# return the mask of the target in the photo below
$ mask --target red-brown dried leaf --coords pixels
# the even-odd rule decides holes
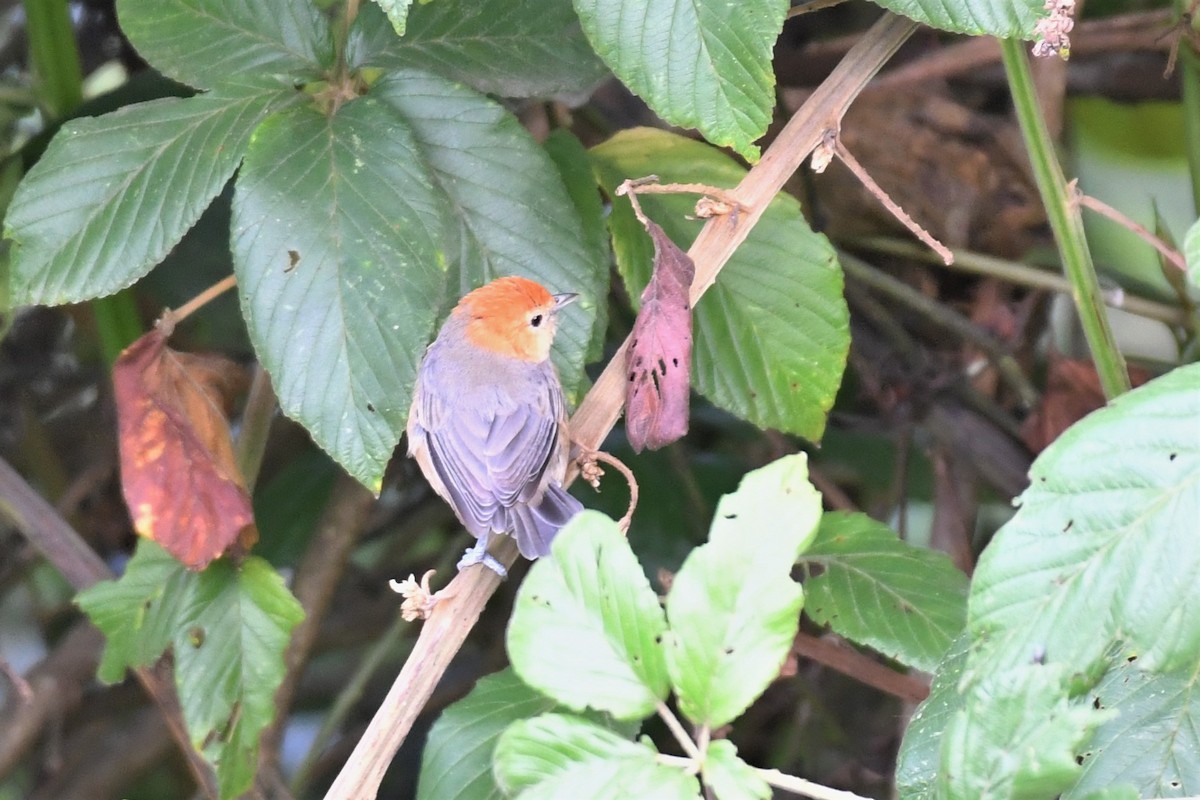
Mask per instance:
[[[689,293],[695,269],[691,258],[669,239],[661,227],[652,222],[646,222],[655,246],[654,271],[650,282],[643,293],[641,307],[631,335],[631,342],[626,361],[628,372],[626,403],[626,425],[628,437],[635,453],[647,448],[657,449],[682,437],[688,431],[691,351],[692,347],[692,319]]]
[[[114,365],[113,376],[118,415],[121,472],[123,492],[137,533],[157,542],[190,569],[201,569],[239,540],[246,547],[256,539],[250,497],[235,460],[227,416],[227,401],[244,377],[235,364],[224,359],[178,352],[166,347],[165,335],[154,329],[126,348]]]
[[[1039,404],[1021,425],[1022,438],[1033,453],[1040,453],[1064,431],[1080,419],[1105,405],[1106,401],[1095,366],[1091,361],[1052,356],[1048,364],[1047,386]],[[1137,387],[1149,380],[1150,374],[1138,367],[1129,367],[1129,374],[1132,385]]]

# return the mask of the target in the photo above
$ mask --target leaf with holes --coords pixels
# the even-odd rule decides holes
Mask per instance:
[[[932,671],[945,654],[952,640],[961,633],[966,622],[968,580],[944,554],[906,544],[888,527],[862,514],[828,513],[823,516],[816,538],[801,559],[810,575],[804,586],[807,596],[805,610],[816,622],[830,626],[835,632],[859,644],[870,646],[887,656],[915,668]],[[820,574],[811,574],[818,565]]]
[[[68,121],[20,184],[5,220],[5,237],[13,241],[9,274],[13,302],[20,304],[58,304],[81,301],[113,293],[137,281],[168,254],[235,172],[256,127],[267,114],[287,102],[295,93],[272,84],[245,81],[188,99],[170,98],[133,105],[103,116]]]
[[[627,384],[625,412],[627,435],[636,454],[647,448],[658,449],[682,437],[687,432],[689,416],[692,321],[689,293],[695,270],[692,259],[669,239],[660,226],[649,220],[646,226],[654,242],[655,254],[653,275],[641,298],[641,305],[630,338],[630,344],[626,357]]]
[[[842,376],[849,345],[849,315],[842,293],[842,274],[829,240],[809,230],[794,199],[782,194],[776,197],[694,310],[693,386],[717,405],[764,428],[775,428],[819,441]],[[659,130],[637,129],[623,132],[591,150],[598,178],[611,198],[622,180],[656,174],[665,182],[694,182],[725,188],[736,186],[746,171],[715,148]],[[653,245],[625,198],[615,197],[609,223],[618,267],[632,297],[638,295],[649,282]],[[693,213],[693,199],[682,195],[640,195],[642,207],[680,247],[688,248],[704,223],[685,218]]]
[[[933,27],[955,32],[973,35],[989,35],[1001,38],[1034,38],[1034,28],[1037,20],[1045,14],[1043,0],[967,0],[963,2],[949,3],[938,0],[872,0],[885,9]]]
[[[528,684],[575,711],[591,708],[611,713],[616,719],[639,719],[651,714],[669,691],[661,638],[667,626],[659,602],[616,523],[596,511],[583,511],[562,529],[552,544],[552,558],[537,560],[519,589],[507,636],[508,651],[514,670]]]
[[[797,557],[813,539],[821,513],[820,496],[808,481],[806,455],[788,456],[745,475],[737,491],[720,499],[708,543],[693,550],[673,579],[666,603],[670,629],[666,642],[667,667],[683,713],[696,724],[716,728],[739,716],[778,673],[796,635],[803,598],[801,588],[789,575]]]

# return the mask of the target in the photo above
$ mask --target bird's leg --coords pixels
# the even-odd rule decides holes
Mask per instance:
[[[502,579],[507,578],[507,570],[502,563],[488,552],[488,546],[490,542],[490,534],[484,534],[478,538],[476,544],[467,550],[456,566],[459,571],[476,564],[481,564],[494,572]]]

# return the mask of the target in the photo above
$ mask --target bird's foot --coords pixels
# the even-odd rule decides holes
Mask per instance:
[[[503,564],[488,552],[489,537],[484,536],[479,538],[474,546],[467,550],[456,566],[459,571],[476,564],[481,564],[494,572],[502,579],[507,579],[507,570]]]

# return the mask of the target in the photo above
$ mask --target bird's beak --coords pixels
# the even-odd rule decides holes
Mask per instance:
[[[559,310],[578,299],[579,295],[578,293],[563,293],[552,295],[555,302],[555,311]]]

